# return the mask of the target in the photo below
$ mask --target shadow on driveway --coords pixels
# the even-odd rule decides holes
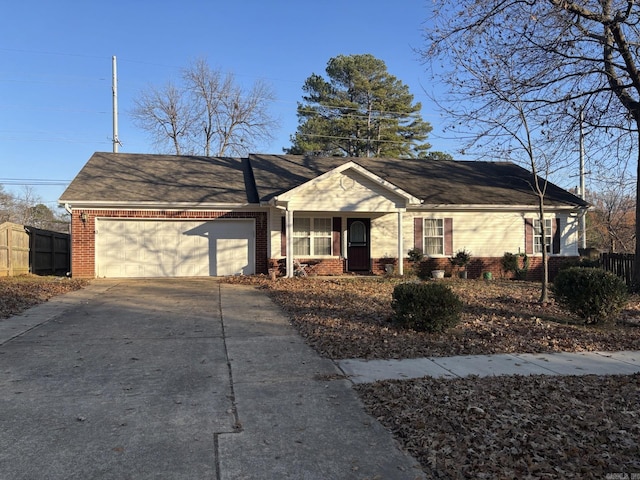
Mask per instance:
[[[47,322],[0,346],[0,415],[3,419],[0,437],[0,469],[3,478],[20,479],[46,478],[51,479],[130,479],[157,478],[186,479],[216,478],[214,439],[216,433],[233,431],[235,422],[229,373],[220,317],[219,286],[216,279],[95,281],[86,289],[64,297],[68,306]],[[44,315],[49,305],[27,311],[27,316]]]

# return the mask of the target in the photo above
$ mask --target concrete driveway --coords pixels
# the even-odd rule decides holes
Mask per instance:
[[[365,413],[350,384],[331,361],[320,357],[307,346],[277,307],[262,293],[250,287],[221,285],[213,278],[109,281],[96,279],[88,288],[55,299],[8,320],[0,320],[0,477],[10,479],[274,479],[321,479],[424,478],[414,459],[401,452],[389,433]]]
[[[232,431],[234,424],[233,402],[220,315],[218,284],[210,279],[205,280],[100,282],[86,291],[74,293],[77,303],[70,301],[65,313],[0,346],[0,415],[2,419],[0,442],[0,470],[3,478],[21,479],[52,478],[109,478],[118,479],[159,478],[215,478],[215,432]],[[43,313],[30,311],[32,317]]]

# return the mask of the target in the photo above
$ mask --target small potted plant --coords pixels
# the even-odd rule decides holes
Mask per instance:
[[[450,259],[451,264],[459,269],[459,278],[467,278],[467,273],[466,266],[470,263],[471,259],[471,253],[465,249],[461,249],[456,252]]]

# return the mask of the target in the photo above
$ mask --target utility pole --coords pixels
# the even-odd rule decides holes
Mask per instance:
[[[118,115],[117,92],[117,73],[116,56],[112,56],[112,85],[113,113],[113,137],[112,141],[113,145],[113,152],[118,154],[118,147],[120,143],[118,136]]]
[[[586,196],[585,179],[585,166],[584,141],[583,122],[584,118],[583,111],[581,108],[580,113],[580,133],[579,137],[580,159],[580,197],[584,200]],[[581,213],[579,222],[580,226],[580,247],[584,249],[586,248],[586,209]]]

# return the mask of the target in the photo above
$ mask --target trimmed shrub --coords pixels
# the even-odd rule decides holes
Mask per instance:
[[[426,283],[403,283],[396,286],[393,293],[392,307],[395,313],[395,324],[418,331],[441,332],[459,323],[459,318],[462,307],[462,301],[449,287],[439,282],[428,282]]]
[[[509,252],[505,252],[501,260],[502,268],[504,272],[513,272],[517,280],[522,280],[526,279],[527,274],[529,267],[529,257],[525,254],[514,254]],[[520,266],[520,258],[522,258],[522,269]]]
[[[561,270],[574,267],[591,268],[600,268],[600,261],[597,259],[592,259],[581,257],[583,258],[566,261],[561,264],[559,268]]]
[[[617,315],[625,305],[628,299],[628,290],[623,280],[611,273],[600,269],[594,268],[571,267],[560,271],[554,280],[553,291],[560,304],[566,307],[569,311],[583,319],[588,324],[615,322]]]

